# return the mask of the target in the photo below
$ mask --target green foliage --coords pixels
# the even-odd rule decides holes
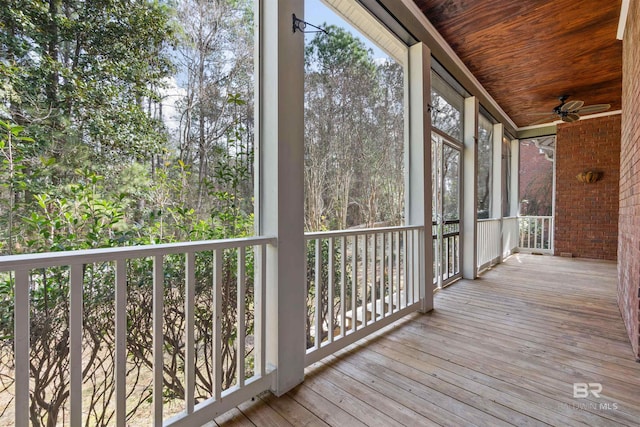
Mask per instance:
[[[214,206],[208,217],[199,217],[185,196],[190,190],[191,167],[180,160],[164,162],[152,176],[137,162],[124,165],[118,181],[110,182],[90,169],[75,169],[71,184],[49,186],[49,192],[31,194],[28,201],[24,197],[16,208],[7,210],[16,221],[20,234],[13,245],[17,252],[49,252],[190,240],[216,239],[251,235],[253,231],[253,215],[242,191],[244,182],[250,175],[248,159],[253,157],[241,140],[242,132],[232,128],[229,138],[238,149],[220,157],[213,180],[207,184]],[[56,419],[69,387],[66,374],[69,348],[68,321],[69,268],[48,268],[31,274],[31,352],[34,393],[57,404],[43,405],[33,401],[31,418],[43,424]],[[84,266],[84,326],[89,360],[84,379],[93,387],[91,409],[95,418],[105,423],[114,416],[105,395],[109,390],[102,370],[115,367],[114,355],[101,349],[114,347],[113,324],[114,266],[108,264]],[[128,266],[130,331],[127,343],[133,366],[142,373],[151,362],[152,296],[151,262],[147,259],[130,260]],[[184,256],[168,256],[164,261],[165,292],[164,301],[165,349],[174,366],[184,366]],[[223,315],[222,332],[226,338],[222,346],[226,369],[223,384],[226,389],[236,382],[237,335],[236,325],[237,311],[237,252],[226,250],[223,254]],[[200,309],[196,317],[197,345],[208,350],[197,358],[203,378],[198,390],[205,399],[213,389],[213,378],[206,379],[213,347],[210,309]],[[0,312],[0,351],[10,354],[13,337],[13,278],[3,273],[0,277],[0,301],[4,303]],[[15,179],[6,182],[23,182],[19,171],[26,168],[23,157],[10,157],[7,150],[18,143],[31,144],[33,140],[22,135],[23,127],[2,122],[4,135],[1,146],[5,157],[11,158]],[[213,299],[211,257],[199,256],[197,262],[199,307],[211,307]],[[247,283],[246,334],[253,333],[253,251],[248,251],[245,260]],[[166,371],[164,395],[168,399],[184,398],[184,388],[180,369]],[[57,166],[53,160],[43,158],[42,167]],[[143,391],[138,404],[144,404],[147,394]],[[243,99],[234,99],[234,103],[241,104]],[[13,186],[26,190],[27,185]],[[18,211],[29,214],[12,215]]]
[[[366,47],[362,41],[343,28],[333,25],[326,25],[326,23],[322,26],[326,31],[326,33],[317,33],[307,45],[305,49],[305,53],[307,60],[307,67],[316,68],[325,75],[330,75],[342,73],[353,70],[357,70],[357,72],[372,73],[376,70],[371,58],[372,50]]]
[[[15,241],[16,225],[15,217],[17,209],[16,204],[16,193],[25,191],[28,186],[23,155],[26,146],[33,143],[33,139],[23,136],[24,127],[13,123],[0,121],[0,158],[2,167],[0,167],[0,194],[2,195],[0,207],[0,226],[0,253],[6,251],[12,254]]]
[[[106,200],[100,196],[102,177],[88,172],[77,171],[78,183],[70,185],[54,197],[48,194],[40,194],[33,196],[40,210],[33,211],[29,217],[23,218],[23,228],[26,239],[26,248],[28,252],[60,251],[115,246],[126,242],[126,235],[118,225],[124,220],[125,214],[120,200]]]
[[[56,1],[6,0],[0,13],[0,254],[60,251],[246,236],[253,235],[253,138],[252,63],[253,14],[252,1],[242,0],[215,2],[200,0],[169,2],[152,0]],[[69,309],[69,268],[49,268],[30,272],[32,398],[29,417],[33,425],[54,425],[68,401]],[[111,373],[115,370],[113,325],[115,265],[110,263],[84,265],[83,326],[84,386],[93,389],[87,405],[89,424],[110,425],[113,421]],[[151,362],[152,262],[147,258],[127,262],[129,367],[133,382],[127,403],[130,418],[150,397],[142,381]],[[174,370],[165,370],[165,398],[184,398],[184,256],[168,256],[164,261],[165,281],[165,348]],[[198,399],[209,397],[215,380],[211,375],[213,276],[210,254],[198,254],[196,328],[198,352]],[[236,307],[237,251],[223,252],[223,354],[225,369],[224,388],[234,385],[237,354]],[[12,369],[14,277],[9,273],[0,273],[0,375]],[[253,333],[253,250],[246,252],[246,334]],[[196,45],[192,19],[203,17],[203,28],[213,31],[209,44]],[[177,130],[167,126],[175,118],[163,115],[163,103],[172,102],[183,118]],[[192,58],[202,58],[204,69],[196,86],[179,80],[200,67]],[[169,95],[170,83],[187,90]],[[9,393],[10,383],[1,383],[0,393]],[[181,13],[179,7],[198,9],[198,13]],[[191,56],[183,62],[181,52]]]
[[[29,127],[32,135],[40,144],[40,153],[48,149],[55,158],[61,155],[60,146],[71,138],[102,148],[101,153],[92,157],[92,162],[110,160],[105,154],[110,151],[142,159],[157,151],[166,137],[161,124],[144,109],[143,100],[159,98],[164,79],[171,74],[173,66],[166,48],[174,39],[170,13],[167,6],[155,1],[129,1],[89,2],[73,0],[59,0],[46,3],[22,0],[9,0],[0,17],[0,25],[8,30],[2,33],[3,74],[7,75],[11,93],[9,113],[15,121]],[[4,100],[9,100],[9,92],[5,89],[2,94]]]

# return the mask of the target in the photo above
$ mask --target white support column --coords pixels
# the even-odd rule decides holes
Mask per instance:
[[[492,164],[492,176],[491,213],[490,217],[496,219],[502,217],[502,191],[503,187],[502,178],[502,159],[503,129],[503,125],[500,123],[493,125],[493,132],[492,151],[493,155]]]
[[[422,42],[409,47],[409,74],[408,78],[409,106],[409,132],[408,143],[405,150],[405,165],[406,189],[405,193],[406,225],[424,225],[424,230],[419,241],[422,257],[418,260],[419,268],[420,311],[424,313],[433,310],[433,247],[431,227],[432,222],[431,149],[431,119],[426,107],[430,102],[431,86],[430,50]]]
[[[503,124],[499,123],[493,125],[493,131],[492,152],[493,156],[492,161],[491,218],[500,219],[499,236],[497,236],[497,253],[502,255],[503,241],[502,218],[502,192],[503,188],[502,163],[502,153],[504,129]],[[498,262],[501,262],[502,256],[498,256]]]
[[[280,396],[304,380],[305,359],[305,273],[306,263],[304,235],[304,128],[303,124],[304,104],[304,35],[300,32],[292,33],[292,13],[299,17],[304,17],[304,0],[262,0],[258,15],[260,32],[258,36],[259,61],[258,116],[259,142],[257,208],[257,224],[259,234],[278,237],[277,248],[270,248],[267,253],[266,326],[266,357],[267,369],[277,369],[272,391]]]
[[[553,164],[552,185],[552,217],[550,227],[551,232],[553,233],[549,243],[549,247],[551,255],[556,255],[555,250],[555,238],[556,234],[555,227],[556,196],[556,192],[557,164],[556,158],[557,144],[557,135],[554,142]]]
[[[519,169],[520,165],[519,158],[519,152],[520,144],[519,140],[511,140],[511,168],[510,197],[511,204],[510,209],[510,216],[519,216]]]
[[[475,279],[477,276],[477,254],[476,250],[477,240],[477,157],[478,125],[479,103],[476,97],[470,97],[465,99],[464,110],[464,142],[463,165],[463,212],[462,219],[463,223],[462,236],[463,241],[462,260],[462,274],[465,279]]]

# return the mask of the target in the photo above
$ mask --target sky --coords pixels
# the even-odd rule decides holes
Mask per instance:
[[[374,58],[385,58],[389,57],[383,51],[361,34],[349,24],[336,14],[329,8],[323,4],[321,0],[305,0],[305,16],[304,20],[309,23],[320,27],[324,23],[331,24],[345,28],[364,42],[366,46],[372,49]]]
[[[373,57],[376,60],[382,60],[388,58],[388,55],[375,45],[329,8],[323,4],[321,0],[305,0],[305,21],[316,26],[322,26],[323,23],[332,24],[344,28],[363,41],[365,45],[373,50]],[[186,95],[186,90],[180,86],[176,76],[166,79],[166,88],[161,89],[161,94],[163,97],[163,110],[164,122],[171,131],[177,130],[179,126],[179,115],[176,106],[176,102]],[[307,34],[307,41],[311,40],[314,34]]]

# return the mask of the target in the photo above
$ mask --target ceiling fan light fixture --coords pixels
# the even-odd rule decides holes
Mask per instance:
[[[581,114],[591,114],[603,112],[607,110],[611,107],[610,104],[599,104],[584,106],[584,102],[580,100],[572,100],[567,102],[569,95],[564,95],[560,97],[559,96],[560,104],[553,108],[551,112],[551,119],[555,116],[561,120],[568,123],[572,123],[579,120]],[[541,114],[544,115],[549,113],[531,113],[535,115]],[[538,122],[533,123],[537,124]]]

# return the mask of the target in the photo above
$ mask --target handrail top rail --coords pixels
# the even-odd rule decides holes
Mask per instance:
[[[477,219],[477,222],[493,222],[503,220],[525,219],[551,219],[554,217],[552,216],[544,216],[524,215],[520,215],[516,216],[512,216],[499,218],[483,218]]]
[[[503,220],[516,219],[550,219],[554,217],[552,216],[544,216],[524,215],[520,215],[516,216],[512,216],[499,218],[485,218],[477,219],[477,222],[487,222]]]
[[[458,224],[460,224],[460,219],[456,219],[454,220],[446,220],[442,222],[443,225]]]
[[[420,225],[413,225],[409,226],[395,226],[389,227],[369,228],[359,229],[313,232],[305,232],[305,239],[310,240],[320,238],[343,237],[362,235],[377,233],[390,232],[403,231],[424,230],[424,226]]]
[[[99,262],[107,262],[119,260],[142,258],[151,256],[166,255],[225,249],[230,249],[248,246],[269,245],[277,245],[277,237],[254,236],[252,237],[199,241],[192,241],[158,244],[101,248],[78,250],[0,256],[0,272],[7,271],[84,264]]]
[[[444,225],[459,224],[460,224],[460,219],[456,219],[452,220],[445,220],[440,224]],[[435,226],[439,224],[438,221],[432,221],[432,225]]]

